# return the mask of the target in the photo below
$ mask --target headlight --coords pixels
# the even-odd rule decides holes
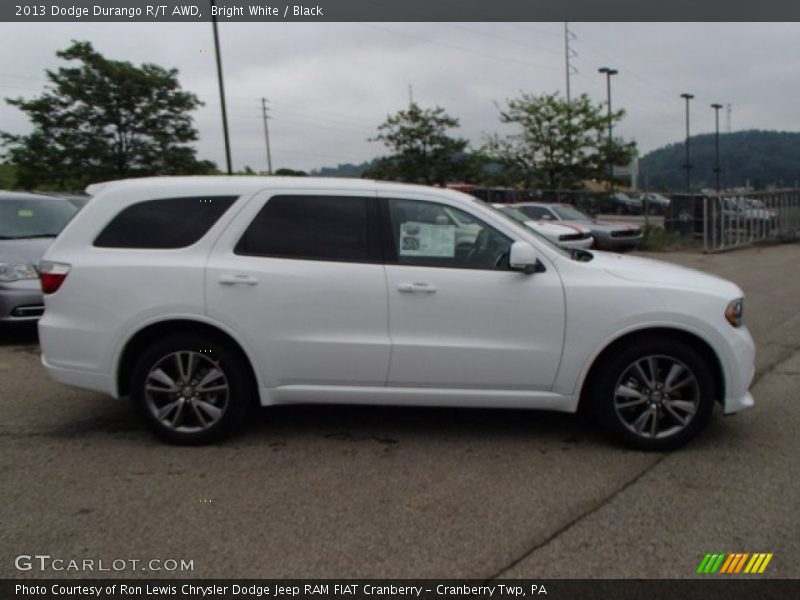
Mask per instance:
[[[26,279],[38,279],[38,273],[32,264],[24,263],[12,263],[0,262],[0,282],[9,282]]]
[[[743,297],[730,302],[725,311],[725,318],[733,327],[741,327],[743,320]]]

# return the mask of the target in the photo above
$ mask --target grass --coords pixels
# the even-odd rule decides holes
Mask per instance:
[[[696,244],[693,240],[683,240],[678,232],[668,231],[662,227],[653,225],[645,225],[643,228],[643,239],[639,249],[643,251],[660,252],[683,249]]]

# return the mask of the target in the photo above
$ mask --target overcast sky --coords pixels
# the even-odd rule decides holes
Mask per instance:
[[[383,153],[381,143],[367,141],[384,117],[408,105],[410,84],[416,101],[423,106],[441,105],[461,121],[460,134],[477,147],[485,134],[498,130],[496,104],[521,93],[565,92],[564,23],[221,23],[220,33],[229,111],[234,169],[266,170],[260,97],[270,99],[273,166],[308,169],[370,159]],[[618,132],[638,142],[641,154],[667,143],[684,139],[684,105],[679,93],[692,92],[692,133],[714,131],[712,103],[732,104],[732,129],[800,130],[800,23],[573,23],[576,74],[572,80],[573,95],[585,92],[598,101],[606,101],[605,80],[596,70],[607,65],[620,70],[612,83],[612,103],[629,111]],[[73,40],[89,40],[108,58],[179,68],[180,83],[206,103],[195,115],[199,132],[198,155],[225,167],[211,27],[209,23],[77,23],[0,23],[0,91],[3,97],[35,96],[45,84],[44,69],[64,64],[54,54]],[[26,115],[3,103],[0,107],[0,131],[27,132]],[[726,114],[721,112],[721,129],[726,131]]]

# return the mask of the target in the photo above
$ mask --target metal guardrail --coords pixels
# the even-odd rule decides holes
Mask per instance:
[[[668,213],[665,217],[665,228],[678,232],[685,238],[702,239],[704,252],[716,252],[743,247],[762,241],[790,241],[800,238],[800,189],[768,192],[720,194],[716,195],[673,195]]]

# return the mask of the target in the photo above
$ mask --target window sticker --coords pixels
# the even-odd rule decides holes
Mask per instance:
[[[29,209],[19,209],[18,212],[18,216],[20,217],[24,217],[28,218],[34,216],[34,211]]]
[[[455,238],[456,228],[452,225],[444,225],[414,222],[406,222],[401,224],[400,230],[399,251],[399,256],[449,257],[455,257]]]

